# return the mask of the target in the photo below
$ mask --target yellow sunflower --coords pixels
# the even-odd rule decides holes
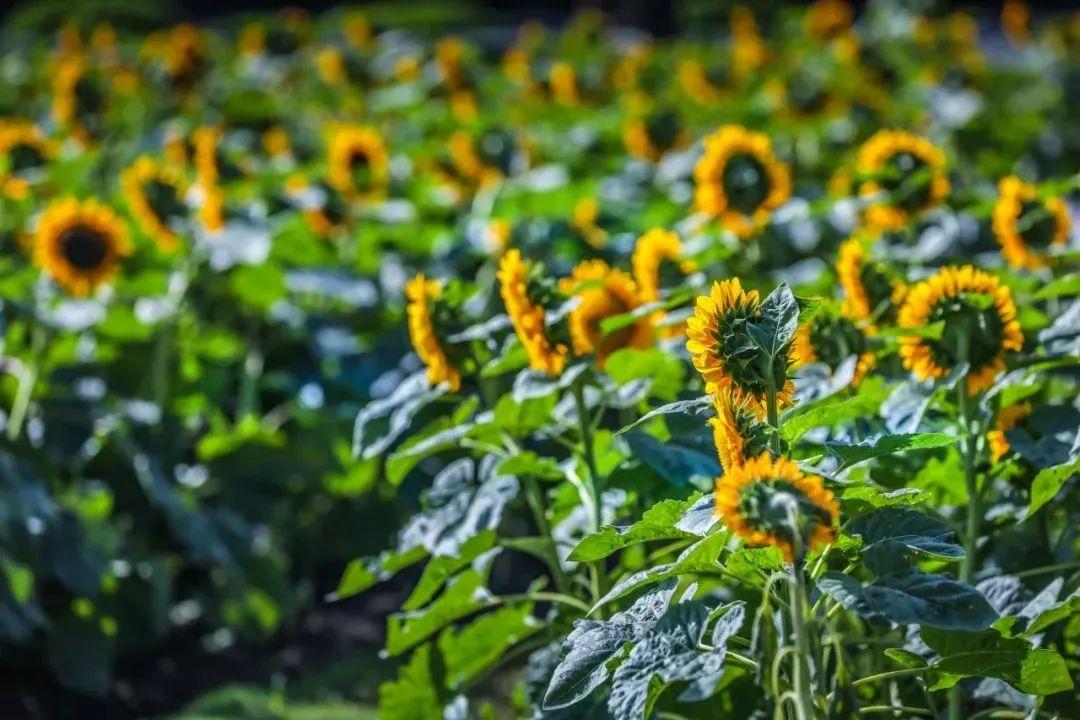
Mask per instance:
[[[640,237],[637,242],[631,258],[632,271],[643,303],[650,303],[659,301],[664,278],[676,272],[680,275],[686,275],[694,272],[697,268],[693,262],[681,258],[682,254],[682,244],[677,234],[660,228],[654,228]],[[663,327],[662,334],[666,337],[680,337],[685,331],[685,323]],[[659,321],[663,316],[664,312],[656,312],[654,320]]]
[[[457,130],[450,136],[447,147],[449,155],[454,167],[460,175],[476,185],[482,187],[498,181],[503,174],[496,168],[487,163],[477,150],[476,145],[470,133],[463,130]]]
[[[679,86],[684,94],[693,101],[701,105],[709,106],[714,105],[719,101],[722,95],[722,89],[715,84],[709,77],[705,66],[700,60],[693,58],[686,58],[679,61],[676,70],[676,76]]]
[[[798,560],[807,552],[832,543],[835,538],[835,528],[839,515],[839,506],[832,491],[826,489],[820,476],[803,474],[794,461],[787,458],[773,458],[767,451],[733,468],[717,479],[715,490],[715,510],[727,528],[753,546],[770,546],[779,548],[789,564]],[[791,527],[790,506],[795,506],[795,527]],[[790,498],[790,504],[776,502],[782,494]],[[796,548],[802,551],[796,558]]]
[[[873,261],[868,252],[869,237],[864,234],[857,234],[843,243],[840,248],[836,270],[844,298],[841,309],[843,315],[865,326],[871,333],[877,320],[890,320],[904,298],[907,288],[903,282],[893,277],[884,265]]]
[[[629,120],[623,130],[624,145],[629,153],[636,157],[653,162],[657,161],[667,152],[685,145],[689,139],[687,134],[681,130],[679,118],[674,112],[657,112],[647,117]]]
[[[986,436],[992,461],[996,463],[1012,450],[1006,435],[1006,431],[1016,428],[1028,418],[1033,410],[1029,403],[1018,403],[1004,408],[997,412],[994,429],[987,432]]]
[[[337,129],[331,137],[328,150],[328,183],[345,197],[351,199],[375,200],[383,195],[389,180],[389,157],[382,137],[376,128],[350,125]]]
[[[564,293],[576,295],[581,300],[571,313],[569,321],[573,349],[576,356],[595,352],[597,365],[602,369],[611,354],[621,348],[648,348],[653,343],[653,325],[651,317],[643,317],[624,327],[605,335],[601,328],[602,321],[610,317],[629,313],[642,304],[636,285],[631,277],[622,271],[610,268],[603,260],[587,260],[575,267],[571,277],[562,279],[560,287]]]
[[[54,154],[54,148],[43,136],[39,128],[33,124],[19,121],[9,122],[0,120],[0,195],[15,199],[22,199],[28,196],[31,184],[20,175],[25,171],[44,166]]]
[[[866,210],[866,221],[873,227],[888,230],[899,229],[918,213],[936,206],[948,196],[950,189],[944,153],[927,139],[903,131],[879,130],[859,148],[856,172],[868,178],[860,184],[860,195],[872,199]],[[874,197],[883,193],[885,197],[881,199]]]
[[[704,153],[694,167],[695,193],[695,209],[721,220],[727,228],[740,237],[746,237],[764,225],[772,211],[785,203],[792,195],[789,168],[775,159],[769,137],[762,133],[753,132],[736,125],[726,125],[704,139]]]
[[[187,210],[183,200],[186,189],[182,175],[174,169],[160,164],[149,156],[142,156],[121,174],[121,186],[131,212],[143,231],[152,238],[161,250],[171,252],[179,246],[180,239],[168,223],[171,217],[186,216]]]
[[[463,41],[456,37],[447,37],[438,41],[434,49],[435,62],[446,84],[453,89],[459,89],[466,85],[466,77],[463,63],[466,47]]]
[[[727,473],[769,449],[768,426],[760,420],[755,411],[744,398],[724,392],[714,406],[717,412],[717,417],[708,419],[712,428],[714,442],[722,468]]]
[[[501,259],[497,275],[500,283],[500,292],[517,336],[525,348],[529,358],[531,368],[556,376],[562,374],[570,350],[565,344],[552,342],[547,333],[545,308],[530,297],[529,267],[523,262],[520,251],[515,249],[507,252]]]
[[[1042,252],[1051,245],[1062,246],[1066,244],[1071,227],[1071,220],[1064,200],[1057,196],[1041,202],[1037,199],[1035,187],[1011,175],[1001,180],[999,184],[999,195],[992,212],[992,228],[1006,261],[1014,268],[1035,269],[1046,265]]]
[[[581,199],[574,205],[570,219],[570,224],[591,247],[598,249],[604,246],[607,242],[608,234],[599,224],[600,207],[599,202],[595,197],[590,196]]]
[[[88,296],[114,276],[121,258],[130,254],[131,249],[123,221],[112,209],[93,200],[80,202],[77,198],[67,198],[51,203],[41,215],[33,240],[33,255],[34,263],[71,294],[80,297]]]
[[[550,90],[553,100],[560,104],[570,106],[577,105],[580,100],[576,73],[571,64],[564,61],[559,61],[552,64],[548,78]]]
[[[222,136],[221,128],[210,126],[204,126],[196,129],[192,135],[193,154],[197,180],[202,187],[207,188],[217,185],[220,174],[218,163],[218,151]]]
[[[921,380],[944,377],[961,363],[967,362],[970,366],[967,376],[967,390],[972,394],[988,388],[1005,368],[1004,352],[1021,350],[1023,337],[1011,291],[995,277],[968,265],[961,267],[945,267],[933,276],[911,288],[899,313],[900,328],[920,328],[942,321],[944,326],[940,340],[907,335],[900,339],[900,355],[905,367]]]
[[[737,6],[732,9],[730,19],[730,26],[732,38],[732,65],[735,74],[740,77],[746,77],[764,65],[768,61],[769,55],[768,47],[762,38],[752,11],[742,6]]]
[[[105,113],[106,99],[99,84],[88,73],[87,63],[80,55],[61,61],[51,77],[52,93],[51,114],[57,125],[66,129],[79,140],[84,142],[97,134],[99,119]]]
[[[798,329],[793,340],[792,354],[796,364],[803,365],[820,361],[835,371],[845,359],[854,354],[858,357],[854,374],[851,381],[851,387],[857,387],[868,373],[876,364],[875,354],[870,350],[866,336],[852,320],[842,315],[828,312],[822,312]]]
[[[341,85],[347,78],[345,63],[342,52],[337,48],[328,45],[317,52],[315,58],[315,67],[320,77],[325,84],[333,86]]]
[[[409,334],[414,349],[426,367],[429,381],[433,386],[447,381],[452,392],[459,389],[461,380],[459,372],[450,363],[438,340],[433,321],[432,304],[441,297],[441,285],[436,281],[426,279],[423,274],[418,274],[405,286]]]
[[[706,391],[717,404],[726,393],[743,398],[759,417],[766,416],[768,393],[767,373],[772,373],[777,389],[777,403],[780,408],[792,403],[794,382],[787,378],[787,369],[793,361],[791,350],[778,354],[772,367],[767,366],[767,358],[756,350],[747,355],[747,348],[753,348],[746,326],[758,311],[761,301],[758,291],[744,292],[738,277],[714,283],[710,294],[697,297],[693,316],[687,320],[687,346],[694,366],[703,377]]]
[[[804,30],[809,37],[819,40],[828,40],[846,32],[850,29],[854,13],[851,6],[846,0],[817,0],[809,6],[804,19]]]

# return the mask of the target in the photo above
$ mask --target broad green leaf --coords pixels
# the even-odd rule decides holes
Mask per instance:
[[[840,463],[840,470],[876,457],[912,450],[929,449],[949,446],[957,443],[958,437],[942,433],[919,433],[915,434],[884,435],[855,444],[832,442],[826,443],[826,448]]]
[[[1071,273],[1055,279],[1045,285],[1035,293],[1034,299],[1041,300],[1057,297],[1076,295],[1080,294],[1080,273]]]
[[[460,688],[479,676],[497,663],[509,649],[542,629],[542,624],[532,616],[532,603],[524,603],[516,606],[501,608],[480,617],[460,629],[448,628],[439,636],[438,643],[446,665],[446,686],[451,689]]]
[[[453,575],[462,570],[475,560],[480,554],[488,551],[495,545],[496,535],[493,530],[485,530],[470,538],[461,545],[458,556],[446,555],[433,557],[426,565],[421,576],[409,597],[402,605],[402,609],[406,611],[416,610],[426,605]]]
[[[441,691],[445,672],[442,659],[437,650],[430,644],[421,647],[412,655],[395,680],[382,683],[379,687],[379,717],[383,720],[444,720]]]
[[[718,532],[704,538],[687,548],[671,563],[659,564],[633,574],[616,584],[607,594],[597,601],[593,609],[623,597],[639,589],[665,581],[671,578],[688,575],[720,576],[721,570],[717,563],[717,558],[727,540],[727,533]]]
[[[861,536],[863,544],[861,552],[863,559],[874,572],[882,573],[902,567],[907,561],[907,555],[911,552],[928,555],[937,559],[956,560],[964,557],[964,550],[950,526],[937,518],[908,508],[891,507],[877,510],[857,518],[848,524],[846,530],[848,534]]]
[[[604,369],[617,384],[624,385],[636,379],[650,379],[649,394],[663,400],[673,400],[683,386],[685,375],[685,365],[676,356],[655,348],[644,350],[625,348],[617,351],[608,357]]]
[[[438,418],[426,427],[423,431],[412,436],[390,455],[387,461],[385,470],[387,479],[392,485],[399,485],[414,466],[427,457],[459,446],[459,441],[474,427],[467,421],[472,417],[479,402],[479,398],[474,396],[469,398],[456,408],[450,417]]]
[[[791,340],[797,330],[800,312],[798,302],[786,283],[781,283],[761,304],[758,315],[746,325],[747,332],[755,344],[770,357],[776,357]]]
[[[585,536],[571,551],[567,559],[579,562],[590,562],[602,559],[621,549],[632,545],[655,540],[690,538],[694,536],[677,528],[676,525],[697,495],[686,501],[668,500],[661,501],[644,512],[640,520],[624,528],[605,526],[598,532]]]
[[[792,443],[810,430],[820,427],[829,427],[842,423],[849,422],[861,417],[871,417],[876,414],[886,396],[886,389],[883,381],[879,378],[869,378],[860,386],[856,396],[839,399],[829,396],[820,401],[802,406],[797,406],[782,417],[781,432],[784,439]]]
[[[700,418],[703,423],[707,418],[716,416],[712,401],[707,395],[690,400],[682,400],[664,405],[645,414],[637,420],[629,425],[620,429],[616,434],[623,434],[657,417],[669,414],[681,414]]]
[[[383,581],[389,579],[399,571],[418,562],[429,554],[421,544],[401,553],[386,552],[377,558],[355,558],[348,563],[336,590],[330,595],[329,600],[338,600],[356,595]]]
[[[669,482],[677,486],[691,484],[697,486],[705,485],[710,486],[722,470],[715,453],[704,453],[695,448],[682,445],[672,440],[662,442],[648,433],[634,430],[623,436],[633,456],[641,460]]]
[[[441,594],[429,605],[419,610],[397,613],[390,616],[387,621],[386,653],[390,656],[399,655],[431,637],[449,624],[473,613],[490,603],[484,584],[484,579],[480,572],[473,568],[468,568],[450,580]]]
[[[1007,638],[994,630],[971,632],[946,631],[924,627],[921,632],[923,640],[941,656],[931,667],[943,675],[931,689],[942,689],[965,677],[990,677],[1003,680],[1022,692],[1037,695],[1046,695],[1073,689],[1073,683],[1067,666],[1062,657],[1052,650],[1035,648],[1026,640],[1019,638]]]
[[[1054,498],[1066,481],[1080,473],[1080,456],[1069,462],[1040,470],[1032,482],[1030,496],[1030,502],[1025,517],[1030,517]]]
[[[519,477],[530,476],[545,480],[560,480],[564,478],[565,474],[556,461],[549,457],[538,455],[531,451],[524,450],[505,460],[499,465],[498,473]]]

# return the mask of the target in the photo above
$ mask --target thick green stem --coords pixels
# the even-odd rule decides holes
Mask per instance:
[[[548,564],[551,570],[557,590],[561,593],[566,593],[568,588],[567,579],[559,560],[557,547],[553,539],[550,524],[547,518],[544,505],[542,489],[537,479],[530,475],[523,475],[522,479],[526,495],[526,499],[534,517],[537,527],[539,536],[546,539]]]
[[[777,391],[774,380],[770,374],[768,381],[767,396],[767,416],[768,424],[773,428],[773,449],[775,455],[781,455],[781,444],[780,427],[777,402]]]
[[[592,427],[584,397],[583,383],[578,381],[573,384],[572,389],[577,411],[584,459],[589,476],[588,485],[593,514],[591,520],[591,531],[598,532],[603,524],[602,481],[596,466]],[[606,594],[607,577],[603,559],[590,564],[591,583],[594,600],[598,601]]]
[[[791,605],[790,610],[796,653],[793,659],[795,667],[794,687],[797,700],[797,713],[799,720],[814,720],[816,716],[812,684],[809,665],[811,654],[809,632],[807,626],[807,604],[801,564],[796,562],[792,567],[791,586]]]

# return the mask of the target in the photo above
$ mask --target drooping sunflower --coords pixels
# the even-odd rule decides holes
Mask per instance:
[[[714,442],[722,468],[727,473],[751,459],[769,450],[770,428],[758,416],[755,409],[750,407],[745,398],[727,393],[723,393],[715,404],[717,417],[708,419],[712,428]]]
[[[853,355],[857,356],[855,372],[851,381],[851,387],[857,387],[866,375],[876,365],[876,357],[870,348],[866,334],[850,319],[837,312],[824,310],[798,329],[793,340],[793,355],[797,364],[802,365],[817,362],[825,363],[833,372],[849,357]]]
[[[1046,264],[1043,252],[1052,245],[1062,246],[1066,244],[1071,227],[1071,220],[1064,200],[1058,196],[1042,201],[1037,200],[1035,187],[1014,176],[1009,176],[999,182],[999,195],[992,212],[992,228],[1006,261],[1014,268],[1036,269]]]
[[[1006,431],[1016,428],[1026,420],[1031,414],[1032,408],[1029,403],[1018,403],[1006,407],[998,411],[996,415],[994,428],[986,433],[987,441],[992,461],[997,462],[1007,455],[1012,449],[1006,435]]]
[[[695,209],[721,220],[727,228],[740,237],[746,237],[765,224],[771,212],[790,199],[791,187],[789,168],[775,158],[769,137],[762,133],[753,132],[736,125],[726,125],[704,139],[704,153],[694,167],[695,193]]]
[[[33,240],[33,262],[43,270],[58,284],[73,295],[80,297],[88,296],[114,276],[121,258],[130,254],[131,249],[123,221],[112,209],[93,200],[80,202],[77,198],[67,198],[53,202],[47,207],[40,217]]]
[[[451,390],[459,390],[461,379],[459,371],[451,365],[439,341],[433,318],[434,314],[432,306],[441,297],[442,289],[440,282],[427,279],[421,272],[405,285],[409,334],[413,348],[426,367],[429,381],[433,386],[447,381]]]
[[[906,292],[906,285],[892,274],[885,264],[873,261],[869,253],[867,236],[858,234],[845,241],[840,247],[836,270],[844,298],[841,308],[843,315],[861,324],[870,332],[878,321],[892,322]]]
[[[630,120],[623,129],[623,138],[627,151],[635,157],[654,162],[660,159],[665,153],[686,144],[688,136],[682,129],[678,115],[671,111],[661,111],[652,113],[642,118]]]
[[[23,199],[29,194],[30,182],[22,175],[43,167],[54,153],[52,145],[44,137],[36,125],[22,121],[6,122],[0,119],[0,195],[16,199]]]
[[[856,173],[865,177],[860,186],[860,194],[872,201],[865,211],[867,222],[873,227],[888,230],[898,229],[919,213],[936,206],[949,195],[950,185],[946,172],[946,161],[944,153],[927,139],[903,131],[879,130],[859,148]]]
[[[562,279],[559,287],[564,293],[575,295],[581,300],[571,313],[569,321],[573,350],[576,355],[595,354],[598,367],[602,369],[611,354],[621,348],[647,348],[653,343],[653,323],[651,317],[645,316],[615,331],[605,335],[601,327],[602,321],[607,318],[631,312],[642,303],[636,285],[631,277],[620,270],[611,268],[601,260],[586,260],[575,267],[571,277]]]
[[[770,546],[779,548],[788,563],[800,561],[806,553],[834,542],[835,526],[839,516],[839,506],[832,491],[828,490],[819,476],[803,474],[794,461],[784,457],[776,458],[765,452],[741,465],[737,465],[716,480],[714,509],[727,528],[753,546]]]
[[[550,295],[550,290],[546,292],[536,272],[537,268],[526,264],[522,259],[520,251],[513,249],[504,254],[500,262],[497,275],[500,283],[500,293],[517,336],[525,348],[532,368],[558,377],[564,369],[569,352],[567,345],[553,340],[549,335],[546,325],[546,312],[542,297],[536,295]]]
[[[900,355],[905,367],[921,380],[944,377],[962,363],[968,362],[967,389],[972,394],[988,388],[1005,368],[1004,356],[1006,352],[1021,350],[1023,337],[1011,291],[995,277],[968,265],[961,267],[944,267],[936,274],[911,288],[899,313],[900,328],[920,328],[939,322],[945,324],[940,339],[904,336],[900,340]]]
[[[382,137],[376,128],[350,125],[337,129],[331,137],[328,150],[328,183],[344,196],[351,199],[374,200],[381,197],[389,181],[389,157]]]
[[[141,156],[131,166],[124,170],[121,176],[121,186],[131,212],[143,231],[152,238],[161,250],[168,252],[175,251],[181,240],[169,224],[172,219],[186,216],[187,210],[183,200],[186,189],[183,175],[171,167],[162,165],[149,156]]]
[[[792,403],[794,384],[787,376],[788,369],[794,360],[790,346],[783,352],[778,353],[770,365],[767,355],[756,348],[750,337],[747,327],[759,311],[761,300],[757,291],[744,292],[738,277],[714,283],[710,294],[697,297],[693,316],[687,320],[687,346],[694,366],[704,378],[706,391],[717,404],[724,394],[732,394],[746,400],[760,418],[766,415],[770,373],[777,392],[778,408]]]

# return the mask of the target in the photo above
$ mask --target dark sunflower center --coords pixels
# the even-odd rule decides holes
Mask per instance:
[[[15,173],[34,168],[39,167],[44,164],[44,157],[39,148],[31,144],[25,143],[21,143],[15,145],[8,150],[9,167],[11,172]]]
[[[179,193],[175,186],[153,178],[144,184],[142,190],[150,207],[158,218],[165,222],[170,218],[183,216],[186,210]]]
[[[748,154],[738,154],[731,157],[725,165],[722,177],[723,190],[729,206],[744,215],[750,215],[759,208],[768,196],[770,189],[769,180],[766,168],[758,158]]]
[[[810,341],[817,359],[833,369],[837,368],[850,355],[861,355],[866,351],[867,345],[864,334],[848,319],[836,316],[818,316],[810,327]]]
[[[350,173],[354,181],[355,187],[362,189],[370,186],[372,179],[372,170],[370,157],[366,151],[359,149],[353,151],[349,158],[348,162]]]
[[[343,199],[335,190],[324,184],[320,184],[320,188],[324,191],[325,199],[322,211],[329,222],[333,225],[339,225],[345,220],[347,213],[347,207]]]
[[[1022,204],[1020,214],[1016,221],[1017,231],[1027,246],[1039,250],[1045,249],[1052,244],[1057,227],[1056,219],[1044,203],[1033,201],[1027,201]]]
[[[973,370],[977,370],[989,364],[1001,351],[1004,335],[1004,325],[994,306],[994,300],[991,296],[979,293],[962,293],[956,297],[946,298],[938,302],[929,315],[928,323],[945,322],[940,340],[928,340],[933,361],[941,367],[952,368],[963,362],[968,362]]]
[[[667,111],[654,114],[646,120],[646,130],[652,144],[661,151],[668,150],[675,145],[681,129],[678,116],[674,112]]]
[[[928,205],[931,197],[931,183],[933,176],[933,169],[922,159],[912,153],[900,152],[891,156],[886,162],[881,174],[880,184],[888,193],[892,204],[907,211],[915,211]]]
[[[772,376],[772,386],[779,390],[785,384],[788,365],[788,353],[780,352],[772,359],[756,345],[749,334],[747,326],[754,318],[756,309],[745,306],[739,306],[728,310],[717,322],[716,337],[718,341],[717,358],[726,374],[731,377],[736,387],[751,394],[754,398],[761,399],[767,395],[770,384],[769,377]]]
[[[868,263],[860,269],[859,276],[869,303],[871,314],[875,313],[891,301],[894,288],[893,280],[886,267],[880,263]],[[896,309],[890,307],[883,320],[889,320]]]
[[[829,524],[830,520],[828,513],[816,505],[796,486],[783,480],[753,482],[743,487],[739,495],[739,512],[753,528],[781,537],[789,542],[794,542],[797,533],[802,545],[807,544],[816,526]],[[789,511],[789,505],[793,502],[796,508],[793,519]]]
[[[104,234],[94,229],[83,226],[75,226],[63,232],[59,238],[59,245],[63,256],[68,263],[75,268],[82,271],[88,271],[98,268],[106,258],[108,253],[108,242]]]
[[[665,257],[660,260],[657,273],[658,288],[662,288],[675,286],[681,283],[685,276],[680,263],[670,258]]]

